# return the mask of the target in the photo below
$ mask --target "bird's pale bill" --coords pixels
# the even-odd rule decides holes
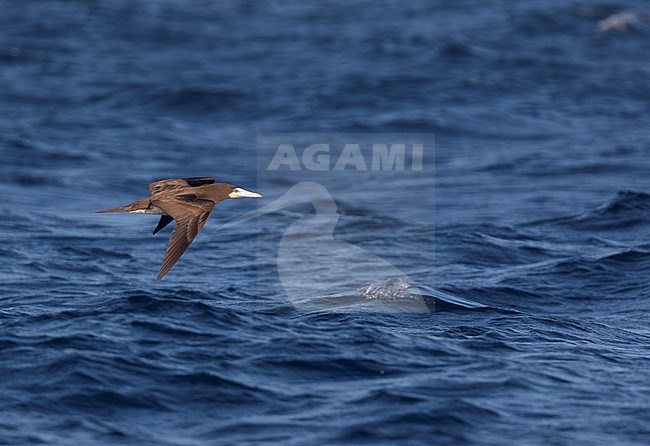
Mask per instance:
[[[236,187],[229,195],[230,198],[242,198],[247,197],[254,198],[258,198],[262,197],[262,195],[258,193],[248,191],[242,188],[240,188]]]

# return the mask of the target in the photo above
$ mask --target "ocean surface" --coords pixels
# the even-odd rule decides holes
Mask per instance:
[[[650,7],[645,1],[222,1],[178,0],[0,1],[0,445],[435,445],[645,445],[650,443]],[[156,217],[124,214],[94,215],[90,212],[145,198],[150,181],[183,176],[210,176],[263,194],[264,198],[222,202],[182,259],[162,281],[155,281],[170,230],[151,236]],[[316,144],[335,135],[382,135],[434,135],[435,151],[425,151],[422,170],[269,171],[259,167],[272,156],[260,135],[300,135]],[[375,280],[370,272],[402,272],[407,279]]]

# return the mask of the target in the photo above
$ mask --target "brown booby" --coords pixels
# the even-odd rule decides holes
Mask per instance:
[[[153,233],[154,235],[169,224],[172,220],[176,220],[176,225],[169,240],[157,280],[161,280],[179,259],[203,227],[215,205],[224,200],[231,198],[240,198],[247,197],[258,198],[262,195],[225,183],[215,183],[215,178],[205,177],[179,178],[162,180],[152,183],[147,187],[151,196],[121,207],[99,211],[94,213],[108,213],[123,212],[162,215]]]

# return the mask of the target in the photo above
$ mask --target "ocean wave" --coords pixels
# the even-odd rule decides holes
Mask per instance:
[[[615,230],[619,231],[638,226],[650,222],[650,194],[638,191],[624,190],[620,190],[615,197],[603,204],[595,208],[573,216],[559,218],[549,221],[565,224],[577,229],[588,230]]]

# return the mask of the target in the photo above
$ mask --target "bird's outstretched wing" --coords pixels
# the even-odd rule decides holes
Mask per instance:
[[[155,235],[156,234],[174,220],[173,219],[172,217],[168,215],[162,215],[160,218],[159,222],[156,227],[153,231],[153,235]]]
[[[202,199],[190,193],[156,199],[152,200],[153,204],[159,207],[176,220],[176,225],[169,240],[157,280],[161,280],[174,265],[182,255],[203,227],[215,205],[213,201]]]
[[[194,177],[192,178],[178,178],[162,180],[152,183],[148,187],[149,192],[153,195],[165,191],[175,189],[200,186],[215,183],[215,179],[210,177]]]

